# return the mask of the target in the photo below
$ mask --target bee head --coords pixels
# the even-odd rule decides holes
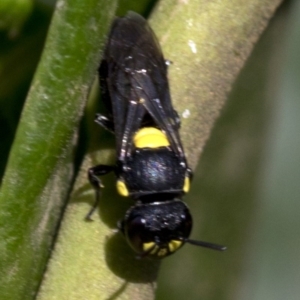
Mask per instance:
[[[192,227],[192,218],[186,205],[181,200],[173,200],[168,201],[137,204],[129,209],[126,214],[124,220],[120,223],[120,228],[132,249],[141,257],[149,257],[162,258],[176,252],[184,243],[189,237]]]

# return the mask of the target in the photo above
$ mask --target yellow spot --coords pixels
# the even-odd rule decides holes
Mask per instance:
[[[152,127],[144,127],[137,132],[134,137],[134,145],[138,148],[156,148],[165,146],[165,147],[170,145],[170,144],[166,136],[163,132],[156,128]]]
[[[117,190],[120,195],[125,197],[129,196],[129,193],[127,188],[125,184],[122,180],[118,180],[116,184],[116,186]]]
[[[175,240],[171,240],[168,245],[170,252],[174,252],[179,248],[182,246],[182,241]]]
[[[189,190],[190,188],[190,181],[189,177],[185,177],[183,189],[183,190],[186,194]]]
[[[166,256],[167,252],[167,249],[163,248],[162,248],[157,252],[157,256],[161,256],[159,257],[163,256]]]
[[[152,251],[150,251],[151,256],[152,255],[156,255],[159,248],[156,244]]]
[[[146,243],[143,243],[143,251],[145,251],[145,252],[149,250],[155,246],[155,242],[150,242]]]

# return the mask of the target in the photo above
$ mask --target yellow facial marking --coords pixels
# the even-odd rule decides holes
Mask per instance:
[[[145,252],[149,250],[155,246],[155,242],[150,242],[146,243],[143,243],[143,251],[145,251]]]
[[[127,188],[125,184],[122,180],[118,180],[116,184],[116,186],[117,190],[120,195],[125,197],[129,196],[129,193]]]
[[[183,190],[186,194],[189,190],[190,188],[190,181],[189,177],[185,177],[183,189]]]
[[[174,252],[175,251],[182,246],[182,241],[175,240],[171,240],[168,245],[170,252]]]
[[[157,250],[158,252],[159,248],[156,244],[152,251],[150,251],[150,254],[153,255],[157,255]]]
[[[157,252],[157,256],[163,257],[161,256],[166,256],[167,252],[167,249],[163,248],[161,249]]]
[[[156,128],[152,127],[144,127],[137,132],[134,137],[134,145],[138,148],[156,148],[165,146],[165,147],[170,145],[170,144],[166,136],[163,132]]]

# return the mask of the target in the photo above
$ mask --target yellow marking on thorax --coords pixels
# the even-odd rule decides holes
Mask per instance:
[[[185,177],[184,183],[183,190],[185,193],[188,193],[190,189],[190,178],[189,177]]]
[[[129,195],[129,193],[125,183],[123,183],[125,182],[121,180],[117,180],[116,185],[117,190],[120,195],[126,197],[130,196]]]
[[[145,128],[141,128],[139,131],[138,130],[134,136],[133,140],[135,147],[140,148],[154,148],[171,146],[165,134],[160,130],[156,128],[152,127],[143,127]]]

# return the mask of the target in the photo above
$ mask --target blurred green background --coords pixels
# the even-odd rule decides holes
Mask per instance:
[[[280,300],[284,299],[295,300],[300,298],[300,152],[300,83],[300,1],[293,0],[284,2],[265,31],[234,86],[226,106],[212,133],[196,172],[191,192],[185,199],[189,205],[193,214],[195,225],[191,238],[226,244],[228,249],[224,254],[187,245],[180,252],[163,261],[158,281],[157,300],[206,299]],[[54,1],[23,1],[14,1],[14,10],[9,10],[9,1],[0,1],[0,132],[1,137],[0,152],[0,179],[3,174],[11,145],[27,92],[41,53],[54,6]],[[137,11],[147,16],[154,5],[153,1],[136,2],[123,0],[120,4],[118,13],[122,16],[128,9]]]
[[[278,11],[260,39],[247,63],[236,81],[226,106],[214,129],[197,169],[192,191],[186,198],[196,219],[196,223],[193,237],[225,243],[228,247],[227,252],[220,254],[188,246],[177,255],[163,263],[159,278],[158,299],[233,299],[262,300],[300,299],[300,184],[300,81],[300,1],[286,1]]]

